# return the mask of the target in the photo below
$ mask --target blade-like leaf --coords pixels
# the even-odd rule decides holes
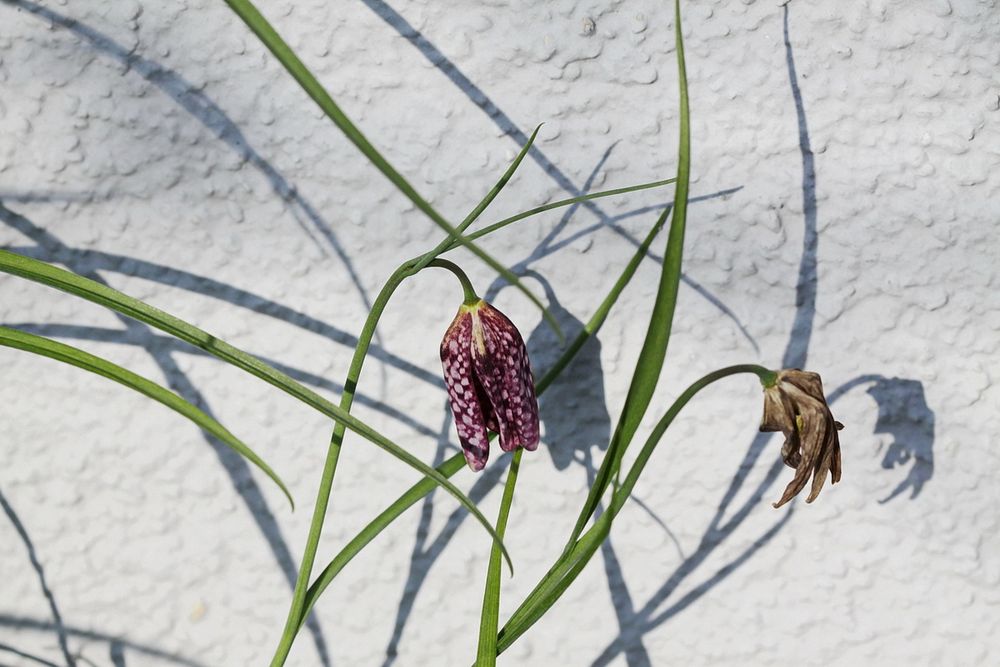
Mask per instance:
[[[304,611],[299,622],[299,627],[303,626],[310,611],[323,593],[345,566],[399,516],[434,489],[434,484],[427,479],[423,479],[412,486],[367,525],[341,549],[310,586],[306,595]],[[436,468],[439,473],[449,478],[467,467],[464,455],[459,453],[446,460]]]
[[[613,476],[617,475],[623,457],[652,399],[666,355],[679,288],[688,202],[691,157],[689,105],[679,0],[675,0],[675,36],[678,70],[680,109],[678,164],[672,218],[662,265],[659,285],[646,334],[620,417],[607,452],[569,539],[564,552],[569,551],[594,513]]]
[[[314,408],[370,441],[441,485],[474,515],[495,540],[496,534],[492,526],[469,498],[437,471],[364,423],[295,380],[249,354],[180,319],[105,285],[44,262],[0,249],[0,271],[41,283],[83,298],[150,325],[189,343],[271,384]]]
[[[512,177],[531,148],[542,125],[540,124],[535,129],[521,150],[498,181],[457,227],[456,231],[461,234],[473,223],[499,194]],[[426,266],[431,261],[447,250],[457,246],[452,237],[448,236],[432,250],[422,256],[412,269],[412,273],[416,273]]]
[[[499,620],[501,558],[499,550],[494,548],[491,552],[489,561],[482,607],[476,667],[494,667],[496,663]],[[502,498],[496,526],[499,536],[504,537],[511,506],[523,449],[519,448],[513,454]]]
[[[568,206],[585,201],[623,194],[641,190],[659,187],[676,182],[676,177],[663,180],[588,194],[557,201],[530,209],[492,224],[466,236],[470,240],[476,240],[501,229],[509,225],[534,215],[558,208]],[[448,247],[449,251],[459,246],[451,242]]]
[[[320,596],[349,562],[398,517],[433,490],[434,484],[425,479],[415,484],[360,531],[334,558],[317,577],[308,590],[305,601],[305,611],[300,620],[300,626]],[[661,230],[664,222],[661,217],[654,225],[594,314],[554,364],[536,383],[537,394],[541,396],[575,357],[588,339],[599,331],[624,289],[630,281],[649,250],[654,239]],[[466,466],[464,455],[459,453],[446,460],[437,467],[438,472],[447,477],[451,477]]]
[[[230,7],[271,52],[320,108],[379,171],[417,207],[436,224],[447,232],[450,237],[482,260],[528,297],[542,312],[547,321],[557,333],[562,334],[557,321],[537,296],[527,289],[513,273],[499,262],[461,234],[435,210],[377,150],[339,107],[325,89],[250,0],[225,0]]]
[[[638,480],[650,458],[669,426],[691,399],[704,388],[723,378],[738,374],[748,373],[757,374],[763,384],[772,372],[758,365],[744,364],[724,368],[708,374],[691,384],[674,402],[657,422],[620,487],[615,490],[608,508],[594,524],[525,599],[508,621],[498,638],[497,649],[499,653],[507,648],[540,618],[556,602],[589,562],[609,533],[614,520],[631,495]]]
[[[345,433],[345,427],[338,423],[334,429],[326,457],[305,547],[296,580],[284,628],[271,662],[271,667],[279,667],[285,663],[298,632],[309,612],[306,601],[311,574],[324,525],[329,509],[329,500],[335,479]],[[349,413],[374,333],[384,311],[396,290],[407,279],[415,275],[426,266],[433,265],[450,269],[462,283],[466,301],[470,300],[475,293],[467,277],[455,263],[436,258],[451,242],[450,235],[430,251],[401,264],[384,284],[370,310],[356,344],[340,401],[340,408]],[[534,142],[539,126],[501,178],[464,219],[457,231],[462,232],[476,220],[509,181]]]
[[[294,502],[288,489],[271,467],[267,464],[245,444],[214,419],[192,404],[165,388],[109,361],[79,349],[48,338],[0,326],[0,345],[33,353],[63,362],[115,381],[164,405],[190,420],[203,430],[221,441],[255,465],[274,481],[283,492],[294,509]]]

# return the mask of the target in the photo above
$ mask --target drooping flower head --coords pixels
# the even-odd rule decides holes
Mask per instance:
[[[488,431],[498,432],[501,449],[508,452],[521,447],[533,452],[539,444],[539,422],[537,402],[532,374],[524,341],[517,329],[505,315],[484,301],[462,305],[442,340],[440,351],[446,385],[459,437],[467,462],[473,471],[483,470],[489,455]]]
[[[806,502],[813,502],[820,492],[829,472],[834,484],[841,480],[841,454],[838,432],[844,426],[833,418],[824,395],[820,375],[791,368],[777,372],[774,384],[764,388],[765,402],[760,431],[782,431],[785,437],[781,453],[785,464],[797,470],[779,501],[772,505],[777,508],[788,502],[803,489],[811,475],[812,483]]]

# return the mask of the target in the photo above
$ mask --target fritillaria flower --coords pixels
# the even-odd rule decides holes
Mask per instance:
[[[485,301],[479,299],[476,303],[462,305],[442,340],[440,351],[446,385],[459,437],[467,462],[473,471],[483,470],[489,455],[488,431],[498,432],[501,449],[508,452],[521,447],[533,452],[539,444],[539,417],[534,385],[526,348],[520,333],[508,318]]]
[[[772,505],[777,508],[788,502],[803,489],[811,476],[813,485],[805,502],[812,502],[820,493],[829,472],[834,484],[841,479],[841,454],[838,432],[844,426],[833,418],[824,395],[820,376],[815,373],[793,369],[777,371],[775,384],[765,387],[764,411],[760,431],[782,431],[785,437],[781,452],[784,463],[797,471],[778,502]]]

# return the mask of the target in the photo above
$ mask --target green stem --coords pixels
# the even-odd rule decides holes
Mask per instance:
[[[501,573],[501,554],[495,546],[491,551],[484,593],[476,667],[492,667],[496,665]],[[511,506],[523,449],[519,447],[512,456],[510,467],[502,498],[496,526],[497,534],[503,539]]]
[[[333,483],[346,430],[342,423],[336,422],[330,443],[317,495],[306,544],[284,630],[270,667],[279,667],[284,664],[299,628],[305,620],[307,592],[318,545],[327,511]],[[420,256],[403,263],[394,271],[377,296],[367,317],[358,339],[341,396],[340,407],[347,412],[351,409],[365,359],[379,320],[394,293],[404,280],[414,274],[416,264],[426,256]],[[440,262],[439,266],[452,270],[462,283],[466,298],[474,294],[471,283],[458,266],[446,260],[433,260]]]
[[[339,421],[335,426],[328,451],[312,517],[307,542],[282,636],[270,666],[279,667],[284,664],[296,635],[312,603],[307,606],[308,585],[325,518],[345,431]],[[466,303],[479,301],[468,278],[458,266],[447,260],[437,258],[447,248],[454,238],[448,236],[430,251],[406,261],[395,270],[381,290],[367,317],[356,346],[341,398],[341,408],[350,412],[362,368],[378,322],[392,295],[402,282],[430,264],[451,270],[462,283]],[[538,131],[537,127],[528,142],[498,182],[455,229],[455,233],[460,235],[473,223],[509,180],[529,149]]]
[[[614,493],[609,507],[591,527],[570,547],[521,604],[498,635],[497,649],[499,653],[507,649],[554,604],[584,568],[609,533],[613,521],[631,494],[637,481],[658,443],[671,423],[691,399],[704,388],[721,379],[732,375],[748,373],[756,374],[764,387],[773,376],[773,371],[754,364],[743,364],[728,367],[709,373],[690,385],[674,402],[655,426],[622,484]]]
[[[271,667],[283,665],[296,635],[304,612],[306,593],[327,509],[341,449],[346,430],[341,422],[337,422],[333,431],[317,495],[306,544],[283,634],[271,663]],[[380,291],[367,317],[358,339],[341,396],[340,407],[347,412],[351,409],[361,371],[378,322],[392,295],[408,274],[409,266],[405,263],[395,271]]]
[[[428,261],[426,266],[429,266],[446,269],[455,275],[461,283],[464,294],[464,305],[473,305],[477,303],[481,300],[475,291],[470,280],[465,272],[456,264],[448,260],[439,258]],[[414,267],[413,271],[419,270]]]

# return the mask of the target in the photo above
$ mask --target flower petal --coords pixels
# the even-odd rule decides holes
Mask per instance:
[[[501,449],[509,452],[520,446],[532,451],[538,448],[539,438],[538,406],[529,362],[524,342],[518,330],[506,316],[483,301],[479,308],[472,313],[472,339],[471,352],[475,373],[491,405],[498,428]]]
[[[480,381],[474,372],[472,374],[480,407],[483,412],[486,429],[493,432],[499,432],[499,428],[496,419],[495,413],[487,395]]]
[[[475,378],[471,351],[472,333],[472,318],[467,309],[462,308],[446,333],[440,347],[440,355],[444,372],[444,377],[457,431],[467,461],[472,471],[479,471],[485,467],[489,454],[489,441],[487,433],[487,424],[492,415],[490,405],[481,403],[483,394]]]
[[[760,431],[782,431],[785,437],[781,456],[786,464],[796,469],[795,475],[774,507],[780,507],[801,491],[812,477],[812,483],[806,503],[814,501],[825,484],[828,472],[834,484],[840,481],[842,463],[838,432],[843,426],[832,417],[819,374],[793,369],[779,371],[775,384],[765,389],[765,405]]]

